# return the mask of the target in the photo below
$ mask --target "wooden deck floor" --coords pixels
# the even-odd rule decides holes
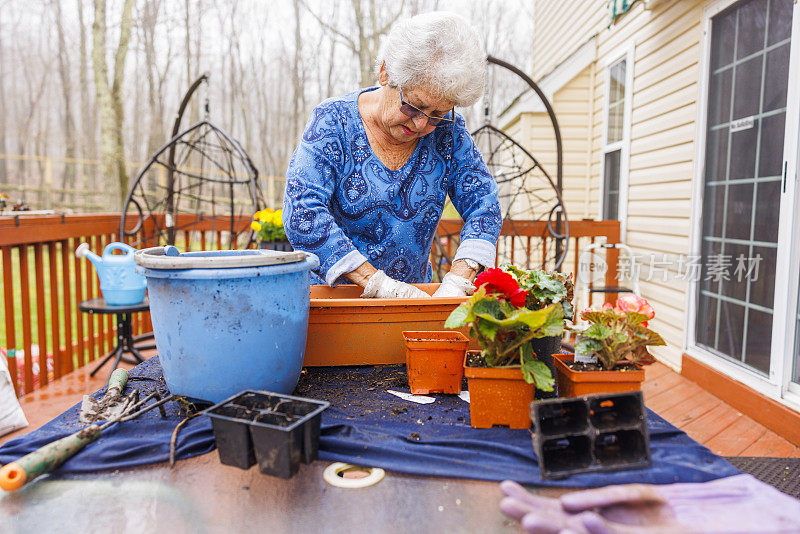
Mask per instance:
[[[800,457],[800,449],[775,433],[704,390],[700,386],[676,373],[664,365],[658,363],[647,367],[643,390],[647,406],[717,454],[727,456]],[[88,376],[93,366],[86,366],[43,388],[21,398],[21,404],[30,423],[29,427],[0,438],[0,444],[37,428],[82,399],[82,395],[95,391],[104,385],[107,374],[105,368],[93,378]]]
[[[800,457],[800,449],[796,446],[701,388],[695,383],[687,379],[660,363],[647,367],[643,390],[646,405],[654,411],[717,454],[723,456],[794,457]]]

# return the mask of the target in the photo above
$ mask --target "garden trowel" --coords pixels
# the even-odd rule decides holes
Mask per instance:
[[[112,419],[124,413],[126,409],[138,401],[138,390],[134,390],[126,395],[122,393],[128,380],[128,372],[124,369],[116,369],[110,376],[107,389],[102,398],[98,399],[88,395],[84,395],[81,407],[79,419],[81,423],[88,424],[101,420],[107,420]]]

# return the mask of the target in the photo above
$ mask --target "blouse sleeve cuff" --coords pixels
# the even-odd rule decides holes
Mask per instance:
[[[463,259],[470,259],[485,267],[493,267],[495,262],[496,254],[496,245],[487,240],[474,238],[472,239],[466,239],[461,242],[452,261]]]
[[[357,250],[352,250],[328,269],[325,275],[325,281],[330,287],[334,287],[340,277],[345,274],[355,270],[362,264],[368,261],[366,257]]]

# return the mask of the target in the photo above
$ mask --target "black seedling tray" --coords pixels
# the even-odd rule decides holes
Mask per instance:
[[[300,461],[309,464],[317,458],[319,442],[321,412],[329,406],[329,402],[262,391],[246,390],[211,407],[204,411],[210,418],[221,463],[247,469],[258,462],[260,472],[283,478],[291,478],[298,470]]]
[[[560,398],[531,402],[531,417],[534,429],[532,436],[534,450],[537,456],[542,478],[557,479],[580,473],[645,468],[652,466],[645,409],[641,392],[590,395],[574,398]]]

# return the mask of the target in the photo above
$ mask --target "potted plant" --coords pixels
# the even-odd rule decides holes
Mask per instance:
[[[571,273],[567,275],[562,273],[539,270],[524,270],[512,265],[507,264],[500,267],[515,278],[522,289],[528,292],[526,299],[525,307],[531,310],[539,310],[553,304],[560,304],[563,310],[563,317],[565,321],[574,321],[574,310],[572,302],[574,298],[574,284]],[[558,335],[535,338],[530,342],[538,360],[546,364],[555,377],[555,370],[553,355],[561,351],[562,333]],[[549,392],[539,389],[537,393],[537,398],[548,398],[555,397],[557,391]]]
[[[424,395],[432,393],[459,394],[461,390],[463,374],[463,367],[464,357],[470,340],[459,331],[404,331],[403,335],[406,348],[406,362],[409,387],[412,394],[420,394]]]
[[[652,307],[645,299],[633,294],[627,294],[617,300],[614,306],[607,302],[599,309],[586,309],[581,314],[581,318],[589,323],[585,328],[573,329],[579,336],[575,347],[576,353],[589,356],[587,362],[578,362],[570,355],[556,355],[556,365],[560,395],[570,397],[598,393],[626,392],[639,390],[644,377],[642,366],[655,362],[647,347],[666,345],[661,336],[648,328],[648,321],[656,315]]]
[[[547,391],[553,391],[554,380],[548,367],[536,358],[530,341],[537,338],[562,335],[564,326],[562,305],[554,304],[535,310],[527,309],[526,304],[529,291],[521,288],[515,277],[503,269],[492,268],[481,273],[475,280],[476,290],[472,297],[453,311],[444,324],[449,328],[469,327],[471,336],[477,340],[483,350],[467,352],[463,370],[469,381],[471,426],[478,428],[488,428],[494,425],[507,425],[511,428],[526,428],[530,427],[529,406],[534,397],[534,387]]]
[[[250,225],[252,230],[256,233],[260,249],[266,249],[282,251],[293,251],[293,248],[289,242],[285,233],[282,218],[282,210],[273,210],[269,208],[255,212],[254,219]]]

